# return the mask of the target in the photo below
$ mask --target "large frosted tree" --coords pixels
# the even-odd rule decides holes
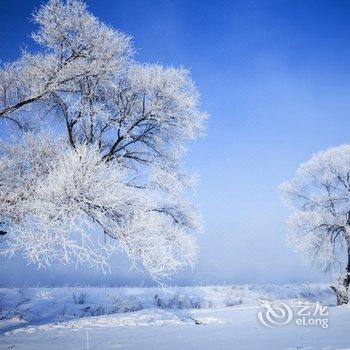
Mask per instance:
[[[14,137],[0,143],[0,226],[2,254],[11,255],[20,251],[32,262],[44,267],[55,261],[67,262],[74,261],[108,269],[108,257],[119,248],[128,254],[136,266],[142,265],[156,279],[163,278],[185,266],[193,264],[196,254],[195,234],[200,228],[200,221],[191,201],[192,176],[182,171],[181,160],[187,142],[202,134],[205,114],[198,110],[199,95],[186,69],[139,63],[135,60],[130,37],[105,25],[88,12],[84,3],[78,0],[51,0],[34,14],[34,20],[40,28],[31,36],[43,49],[36,53],[24,52],[17,61],[3,64],[0,71],[0,121],[2,129],[6,127]]]
[[[323,272],[332,272],[338,275],[336,284],[332,287],[337,297],[338,304],[349,303],[348,292],[350,281],[350,145],[342,145],[317,154],[308,161],[300,165],[294,179],[281,186],[288,204],[291,208],[292,212],[287,222],[289,230],[289,242],[309,261],[317,263]]]

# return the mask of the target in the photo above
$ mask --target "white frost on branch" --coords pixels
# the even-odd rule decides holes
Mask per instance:
[[[107,260],[112,252],[119,248],[126,252],[137,264],[139,260],[154,278],[166,277],[171,273],[188,264],[192,265],[196,254],[196,247],[193,237],[186,232],[188,228],[197,229],[196,215],[182,205],[179,193],[170,196],[172,202],[167,204],[167,196],[163,196],[151,186],[140,189],[129,185],[131,173],[117,161],[103,162],[98,149],[93,146],[80,145],[75,149],[70,148],[67,142],[61,141],[53,145],[50,136],[26,135],[26,141],[14,147],[2,147],[3,153],[0,159],[1,172],[0,187],[8,190],[1,193],[1,215],[1,220],[8,229],[7,247],[3,249],[3,254],[13,254],[19,250],[24,251],[27,258],[41,266],[46,266],[56,259],[67,264],[71,260],[92,265],[97,265],[104,270],[109,268]],[[100,239],[96,242],[94,236],[98,232]]]
[[[304,257],[308,261],[315,261],[324,272],[329,271],[337,272],[340,263],[344,262],[350,242],[350,145],[344,145],[332,148],[315,155],[308,161],[300,165],[294,179],[281,185],[285,201],[292,211],[287,223],[289,230],[289,241]]]
[[[0,121],[14,122],[25,133],[21,141],[2,143],[0,150],[0,231],[5,232],[2,253],[9,255],[22,250],[30,261],[46,267],[53,261],[85,263],[108,270],[108,257],[118,248],[127,253],[137,266],[141,264],[156,280],[165,277],[187,265],[193,265],[196,254],[195,234],[201,227],[199,216],[191,204],[192,176],[182,171],[181,158],[186,148],[186,142],[202,134],[206,115],[198,110],[199,94],[186,69],[139,63],[134,60],[130,37],[105,25],[88,12],[84,3],[78,0],[51,0],[34,14],[34,20],[40,27],[32,36],[44,49],[34,54],[25,52],[19,60],[2,66],[0,70]],[[52,124],[56,126],[51,133],[47,126]]]

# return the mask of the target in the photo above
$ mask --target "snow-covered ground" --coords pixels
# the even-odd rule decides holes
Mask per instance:
[[[153,288],[48,288],[0,289],[0,349],[153,349],[343,349],[350,349],[350,307],[335,307],[334,299],[327,286],[317,285],[265,286],[261,287],[245,286],[204,287],[159,289]],[[287,320],[277,313],[282,309],[275,309],[277,318],[272,319],[277,325],[267,322],[267,326],[262,324],[258,315],[266,316],[266,308],[260,303],[272,300],[273,305],[286,305],[293,317]],[[302,304],[306,312],[311,311],[311,318],[327,319],[326,328],[320,323],[316,325],[300,325],[296,323]],[[320,307],[326,308],[326,315],[322,316]]]

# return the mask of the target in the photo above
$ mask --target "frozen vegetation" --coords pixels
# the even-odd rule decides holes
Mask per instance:
[[[257,305],[261,299],[288,299],[329,300],[332,296],[329,287],[324,285],[287,285],[281,286],[270,285],[261,287],[245,286],[223,286],[160,288],[119,288],[85,287],[41,288],[0,289],[0,305],[1,319],[10,320],[14,327],[42,323],[62,321],[84,317],[120,313],[124,313],[147,309],[199,309],[224,308],[239,305]]]
[[[11,136],[0,141],[0,255],[10,256],[21,253],[28,261],[47,268],[54,262],[83,264],[93,266],[103,271],[110,270],[109,260],[120,250],[129,257],[132,266],[148,271],[154,280],[162,280],[181,269],[194,266],[197,254],[196,237],[202,226],[200,217],[193,200],[194,176],[183,169],[183,157],[190,141],[203,135],[206,116],[200,109],[199,92],[186,69],[137,62],[131,37],[104,24],[89,12],[84,3],[78,0],[49,0],[32,15],[37,30],[31,36],[41,49],[34,53],[25,52],[19,59],[7,64],[0,64],[0,125]]]
[[[166,346],[170,349],[211,349],[215,346],[225,349],[254,349],[258,348],[281,349],[345,349],[350,343],[350,337],[347,330],[350,319],[350,312],[348,306],[336,306],[335,296],[327,285],[306,285],[224,286],[156,288],[116,288],[94,287],[28,288],[4,288],[0,290],[0,308],[1,312],[0,329],[0,349],[61,349],[113,349],[117,348],[136,349],[161,349]],[[280,300],[294,307],[303,301],[312,305],[319,301],[329,309],[329,325],[326,329],[319,326],[297,326],[292,323],[269,328],[259,323],[257,316],[263,301],[276,301]]]

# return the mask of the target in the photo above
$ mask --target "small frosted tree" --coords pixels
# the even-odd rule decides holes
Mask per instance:
[[[338,275],[336,285],[331,286],[336,295],[338,304],[348,303],[348,292],[350,281],[350,145],[337,146],[315,155],[308,161],[300,165],[294,179],[281,185],[284,196],[292,211],[287,221],[289,232],[288,240],[304,257],[308,261],[315,262],[323,272],[332,272]]]
[[[108,257],[118,248],[129,255],[136,266],[140,263],[156,279],[163,278],[185,266],[193,264],[196,254],[195,234],[201,227],[197,212],[191,205],[192,176],[182,171],[181,160],[187,142],[202,134],[205,114],[198,110],[199,95],[186,69],[138,63],[133,56],[133,49],[130,37],[105,25],[88,12],[84,3],[78,0],[51,0],[34,14],[34,20],[40,28],[31,36],[43,49],[35,54],[26,52],[17,61],[2,65],[0,72],[0,121],[15,137],[21,129],[22,136],[0,144],[0,232],[2,239],[1,252],[7,256],[22,251],[30,261],[44,267],[55,261],[68,262],[72,260],[108,269]]]

